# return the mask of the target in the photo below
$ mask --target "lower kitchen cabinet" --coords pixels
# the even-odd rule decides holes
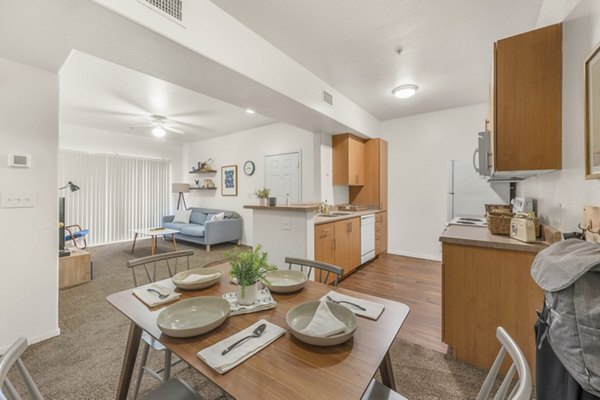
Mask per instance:
[[[381,212],[376,214],[375,219],[375,256],[378,256],[379,254],[387,252],[388,243],[387,224],[387,212]]]
[[[356,269],[360,264],[361,255],[360,230],[360,218],[357,217],[315,226],[315,260],[335,265],[344,269],[344,276],[348,275]],[[333,282],[335,278],[330,276],[329,282]]]

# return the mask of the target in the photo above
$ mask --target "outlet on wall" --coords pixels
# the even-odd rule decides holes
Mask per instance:
[[[284,230],[291,230],[291,222],[289,218],[282,218],[281,225],[281,229]]]
[[[2,192],[0,195],[0,207],[5,208],[20,208],[35,207],[36,199],[35,192]]]

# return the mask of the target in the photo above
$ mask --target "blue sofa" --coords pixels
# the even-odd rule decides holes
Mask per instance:
[[[190,208],[192,211],[190,222],[186,224],[182,223],[173,223],[174,216],[163,216],[163,227],[177,230],[181,232],[175,235],[176,239],[189,242],[201,244],[206,246],[206,251],[209,252],[211,244],[216,244],[228,242],[235,242],[240,244],[242,236],[242,218],[238,213],[231,211],[203,208]],[[223,220],[206,222],[209,215],[221,213],[222,211],[225,215]]]

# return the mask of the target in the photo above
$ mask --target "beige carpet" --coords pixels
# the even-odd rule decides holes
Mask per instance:
[[[131,243],[118,244],[89,248],[94,265],[94,280],[90,283],[60,291],[60,336],[31,346],[23,358],[30,372],[46,399],[67,400],[74,399],[114,399],[129,326],[128,320],[105,301],[107,295],[133,286],[131,272],[125,267],[125,261],[133,257],[129,252]],[[398,390],[409,399],[474,399],[486,373],[441,354],[397,339],[391,353]],[[228,399],[217,387],[182,363],[174,368],[173,375],[181,377],[190,383],[207,399]],[[180,249],[191,248],[196,251],[191,266],[198,266],[223,258],[223,252],[235,246],[231,245],[214,246],[210,253],[206,253],[202,246],[189,247],[181,244]],[[136,257],[149,255],[149,241],[140,241],[136,249]],[[145,373],[142,393],[149,390],[157,383]],[[155,352],[150,352],[155,356],[149,361],[158,368],[162,358]],[[161,242],[159,251],[171,251],[169,243]]]

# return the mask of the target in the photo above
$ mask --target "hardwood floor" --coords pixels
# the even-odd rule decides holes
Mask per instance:
[[[445,353],[448,347],[441,342],[441,263],[439,262],[386,254],[382,254],[375,260],[342,281],[339,286],[348,289],[368,294],[382,297],[407,304],[410,308],[410,313],[399,334],[400,338],[427,348]]]

